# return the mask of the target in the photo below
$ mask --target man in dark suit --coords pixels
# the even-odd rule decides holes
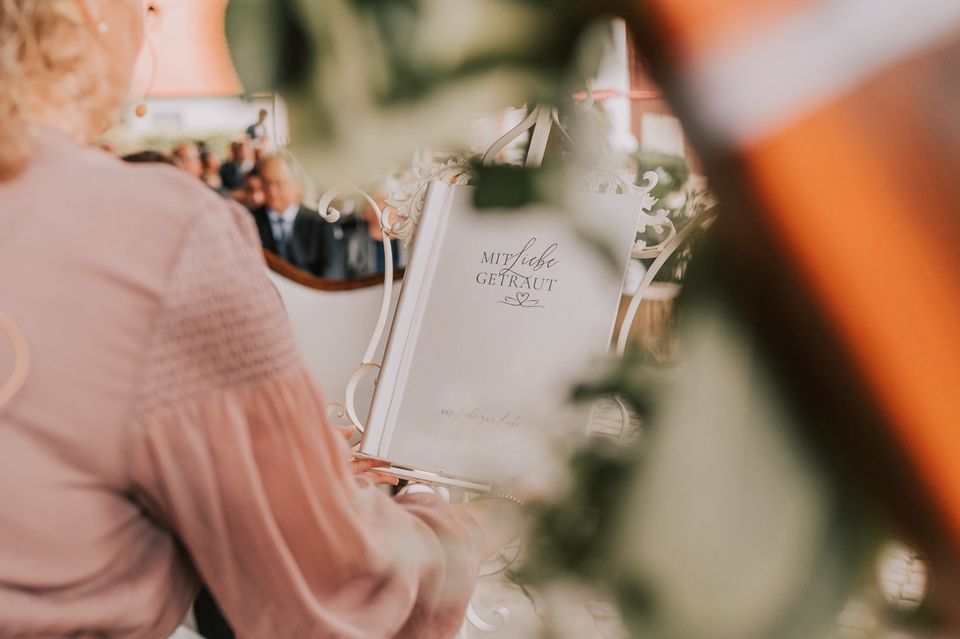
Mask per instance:
[[[253,212],[263,248],[274,253],[294,266],[320,277],[335,279],[346,279],[346,255],[343,243],[343,230],[339,225],[331,224],[322,219],[317,212],[302,205],[300,185],[290,166],[281,156],[270,156],[263,161],[260,171],[264,188],[265,206]]]
[[[269,115],[267,109],[260,109],[257,122],[247,127],[246,134],[253,144],[253,148],[263,151],[265,150],[267,139],[267,133],[266,122]]]
[[[244,177],[255,168],[255,161],[253,147],[248,139],[233,141],[230,146],[230,160],[222,164],[220,168],[220,175],[223,188],[228,191],[233,192],[243,188]]]

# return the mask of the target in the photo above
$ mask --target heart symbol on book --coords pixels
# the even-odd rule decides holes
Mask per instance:
[[[529,293],[519,293],[514,296],[507,296],[498,303],[519,308],[543,308],[540,304],[540,299],[531,299]]]

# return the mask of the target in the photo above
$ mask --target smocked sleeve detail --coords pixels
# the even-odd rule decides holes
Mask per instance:
[[[397,637],[429,639],[453,636],[460,624],[479,569],[482,536],[475,520],[438,499],[421,496],[394,501],[350,473],[347,447],[327,421],[323,399],[297,352],[280,300],[266,276],[247,227],[224,214],[198,220],[182,248],[149,346],[140,404],[129,444],[130,470],[134,491],[161,524],[178,537],[239,635],[247,639],[322,637],[353,639]]]
[[[200,216],[185,239],[170,277],[148,349],[138,411],[143,415],[161,411],[195,397],[207,396],[214,391],[262,378],[289,368],[297,362],[298,354],[279,296],[267,278],[252,222],[231,208],[225,211],[213,211]]]

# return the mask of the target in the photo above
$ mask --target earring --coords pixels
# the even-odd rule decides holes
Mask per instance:
[[[134,111],[136,117],[142,119],[147,115],[149,109],[145,101],[149,96],[155,82],[157,73],[158,62],[156,48],[149,34],[146,38],[146,45],[148,50],[151,69],[147,86],[143,94],[143,101],[137,104]]]
[[[109,31],[109,24],[105,21],[100,21],[97,25],[97,31],[102,35],[106,35]]]
[[[135,106],[134,113],[136,117],[142,119],[148,114],[149,110],[148,106],[145,102],[149,97],[157,76],[158,66],[158,57],[156,48],[151,33],[160,29],[160,21],[163,16],[160,6],[155,0],[152,0],[146,3],[146,14],[145,18],[146,30],[145,43],[148,51],[150,64],[150,73],[147,86],[143,93],[143,100]]]

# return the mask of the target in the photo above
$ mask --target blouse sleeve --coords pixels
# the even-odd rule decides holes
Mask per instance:
[[[266,277],[252,225],[221,210],[195,221],[172,271],[147,353],[143,383],[129,446],[130,476],[136,492],[153,516],[179,538],[232,625],[245,637],[428,638],[453,636],[459,626],[479,569],[482,542],[480,528],[470,516],[431,496],[417,495],[393,500],[350,473],[347,447],[326,419],[324,400],[300,358],[278,295]]]

